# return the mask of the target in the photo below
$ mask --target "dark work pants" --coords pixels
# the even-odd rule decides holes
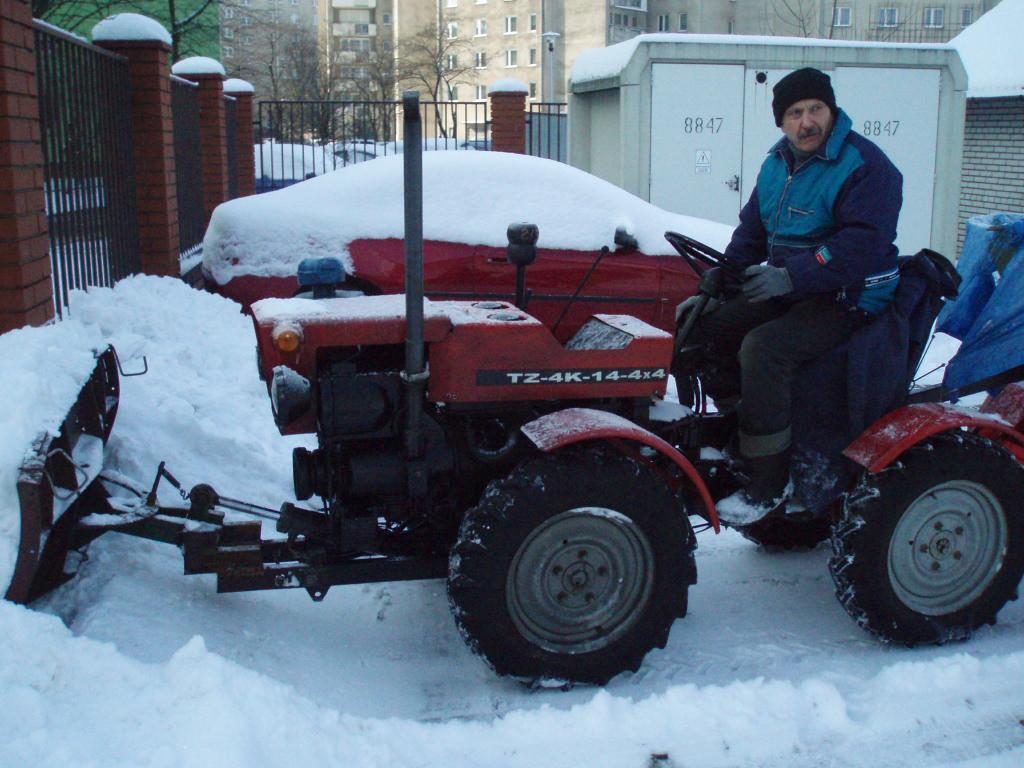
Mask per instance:
[[[699,319],[692,340],[706,345],[710,365],[706,383],[708,393],[717,400],[739,395],[740,453],[749,458],[776,454],[788,448],[791,442],[792,392],[793,382],[800,366],[814,359],[843,342],[866,322],[865,315],[840,304],[832,297],[813,297],[794,303],[778,299],[750,304],[741,293]]]

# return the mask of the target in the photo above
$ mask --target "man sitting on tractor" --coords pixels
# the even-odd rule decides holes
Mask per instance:
[[[891,302],[898,283],[896,227],[902,201],[902,175],[878,146],[852,130],[851,118],[837,106],[829,76],[814,68],[804,68],[788,74],[773,87],[773,113],[785,136],[770,150],[759,172],[756,187],[740,214],[740,222],[724,254],[730,270],[739,280],[726,280],[722,267],[704,279],[724,286],[723,300],[710,302],[697,323],[692,340],[707,347],[706,389],[722,410],[738,398],[739,450],[749,469],[750,484],[717,504],[722,521],[742,527],[785,508],[790,493],[789,472],[791,445],[792,385],[799,367],[840,344]],[[695,304],[695,296],[677,307],[677,318]]]

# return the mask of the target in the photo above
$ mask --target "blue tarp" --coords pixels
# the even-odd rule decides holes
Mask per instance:
[[[953,397],[966,386],[1024,364],[1024,234],[1024,214],[995,213],[969,219],[963,249],[957,267],[963,278],[958,299],[947,304],[938,318],[936,329],[961,340],[962,345],[947,367],[943,381]]]

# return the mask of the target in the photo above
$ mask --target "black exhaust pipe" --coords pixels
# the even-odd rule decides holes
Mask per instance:
[[[405,91],[403,95],[404,142],[405,289],[406,301],[406,320],[405,369],[402,374],[405,385],[406,414],[405,451],[408,459],[420,459],[423,454],[422,404],[428,373],[425,369],[424,317],[423,230],[422,128],[418,91]],[[410,490],[413,496],[426,495],[426,480],[410,466]]]

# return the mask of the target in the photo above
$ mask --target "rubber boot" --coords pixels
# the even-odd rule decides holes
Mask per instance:
[[[774,454],[748,458],[747,462],[750,472],[750,480],[746,487],[719,502],[716,506],[720,520],[724,523],[733,527],[749,525],[784,507],[791,488],[789,481],[790,448]]]

